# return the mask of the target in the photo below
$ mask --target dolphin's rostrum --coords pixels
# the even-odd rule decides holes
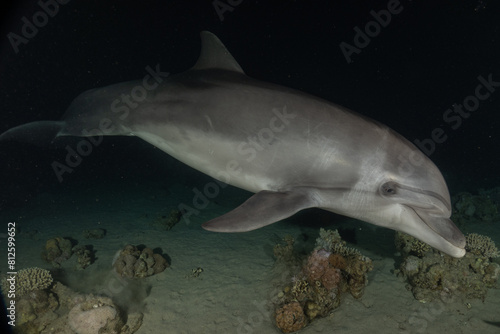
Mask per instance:
[[[221,232],[240,232],[253,230],[286,218],[303,209],[315,207],[407,233],[454,257],[462,257],[465,253],[465,238],[449,218],[451,214],[450,196],[445,182],[438,168],[411,143],[387,127],[335,104],[295,90],[249,78],[217,37],[209,32],[202,32],[202,48],[200,58],[192,69],[167,78],[124,118],[110,110],[111,102],[123,92],[128,92],[140,82],[126,82],[84,92],[74,100],[61,121],[28,123],[9,130],[0,136],[0,140],[19,138],[36,129],[51,131],[58,136],[87,136],[90,129],[97,129],[103,119],[113,120],[113,131],[104,135],[133,135],[141,138],[195,169],[235,186],[257,193],[235,209],[202,225],[207,230]]]

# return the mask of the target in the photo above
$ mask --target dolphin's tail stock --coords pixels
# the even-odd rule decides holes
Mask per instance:
[[[64,121],[36,121],[17,126],[6,131],[0,135],[0,142],[5,141],[17,141],[32,144],[38,146],[47,146],[51,144],[65,126],[66,122]]]

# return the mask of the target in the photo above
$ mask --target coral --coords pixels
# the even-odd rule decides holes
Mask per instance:
[[[281,299],[280,304],[285,304],[294,301],[298,301],[300,304],[305,306],[309,301],[315,304],[315,311],[307,313],[310,320],[317,316],[325,316],[334,309],[340,305],[340,298],[339,289],[335,288],[328,290],[320,281],[316,281],[312,284],[309,284],[308,281],[299,279],[294,282],[291,286],[287,286],[283,291],[283,296]]]
[[[77,255],[77,260],[76,269],[78,270],[82,270],[86,268],[94,262],[95,260],[94,252],[92,250],[90,246],[75,246],[73,249],[73,253]]]
[[[452,216],[452,220],[459,225],[462,225],[468,223],[491,222],[500,220],[500,215],[498,208],[499,202],[495,203],[494,199],[498,200],[499,189],[496,188],[489,191],[481,190],[479,195],[475,195],[465,192],[459,193],[453,197],[452,202],[455,209]]]
[[[340,254],[331,254],[328,259],[330,266],[343,270],[345,270],[347,266],[347,261],[345,257]]]
[[[127,324],[122,328],[121,333],[122,334],[130,334],[134,333],[139,329],[143,322],[143,314],[141,313],[132,313],[127,316]]]
[[[340,283],[342,278],[342,274],[340,269],[335,268],[331,267],[327,267],[321,279],[321,284],[329,291],[338,287]]]
[[[413,276],[419,272],[420,268],[420,264],[422,263],[418,257],[411,255],[409,255],[409,256],[405,258],[401,265],[401,269],[405,274],[409,276]]]
[[[496,188],[486,189],[479,189],[478,192],[480,196],[485,197],[486,197],[491,200],[491,202],[497,206],[497,209],[500,204],[500,187],[494,187]]]
[[[312,287],[310,285],[306,280],[296,280],[293,284],[291,289],[284,289],[290,291],[293,298],[291,299],[295,299],[300,301],[307,300],[313,293]]]
[[[462,192],[454,196],[454,206],[456,210],[456,212],[458,212],[466,216],[471,217],[473,216],[476,210],[476,206],[474,204],[474,199],[473,201],[474,196],[471,194],[466,192]]]
[[[61,263],[66,260],[70,258],[72,254],[72,244],[71,240],[60,237],[58,237],[51,239],[47,240],[44,250],[42,252],[42,258],[56,267],[60,267]]]
[[[316,240],[316,245],[315,249],[323,249],[346,257],[352,255],[361,255],[359,251],[353,248],[346,247],[346,242],[342,240],[337,230],[326,230],[322,228],[320,230],[320,236]]]
[[[414,255],[421,258],[429,251],[433,249],[429,245],[407,234],[397,231],[396,230],[395,239],[395,243],[396,247],[400,252],[406,256],[409,255]]]
[[[315,281],[320,281],[325,272],[325,270],[329,267],[329,263],[328,259],[331,253],[330,253],[323,249],[318,250],[314,250],[308,258],[306,263],[303,269],[304,274],[310,284],[314,284]]]
[[[163,230],[169,230],[173,228],[180,220],[182,216],[182,213],[178,210],[171,210],[171,211],[168,216],[164,215],[160,216],[153,220],[152,225],[157,228]]]
[[[53,280],[48,270],[37,268],[27,268],[19,271],[16,278],[17,281],[3,281],[2,284],[16,282],[16,290],[10,290],[16,292],[15,298],[16,302],[16,325],[14,333],[40,333],[39,325],[34,326],[34,321],[37,320],[41,323],[58,317],[53,311],[58,307],[58,302],[54,295],[47,290],[52,284]],[[6,295],[6,297],[13,298],[13,296]],[[3,289],[7,288],[3,285]]]
[[[492,255],[498,254],[490,238],[478,235],[469,235],[465,238],[468,240],[466,248],[467,252],[463,258],[457,259],[437,251],[427,252],[421,257],[402,252],[403,260],[396,273],[405,278],[408,283],[407,288],[412,291],[415,298],[422,302],[428,302],[438,298],[452,297],[485,299],[488,288],[494,287],[500,275],[500,265],[490,262]],[[469,239],[475,241],[469,243]]]
[[[16,326],[21,333],[26,333],[31,331],[34,333],[39,333],[39,326],[34,326],[37,319],[37,323],[45,323],[55,319],[58,316],[53,312],[58,308],[59,304],[54,294],[43,290],[35,290],[21,297],[17,302],[16,308],[17,308],[17,316]],[[38,330],[31,330],[32,327]]]
[[[17,308],[17,312],[16,326],[23,328],[22,327],[22,326],[31,322],[37,318],[35,311],[28,300],[24,299],[20,299],[17,303],[16,308]]]
[[[486,236],[481,235],[474,233],[470,233],[465,236],[466,240],[466,250],[474,254],[475,255],[490,258],[500,257],[500,254],[494,243],[492,239]]]
[[[153,275],[164,271],[169,265],[166,259],[162,255],[154,253],[152,249],[148,248],[144,248],[141,252],[137,247],[130,245],[126,245],[115,260],[113,266],[116,272],[123,277],[136,278],[141,278]]]
[[[106,234],[106,230],[101,228],[96,228],[98,229],[84,230],[82,234],[85,239],[103,239]]]
[[[316,241],[316,247],[306,258],[298,272],[291,262],[286,270],[298,273],[292,277],[292,282],[286,285],[278,294],[273,302],[277,305],[276,320],[279,328],[284,332],[291,331],[289,327],[278,324],[278,320],[284,323],[292,324],[290,317],[286,323],[284,313],[291,314],[295,312],[299,315],[305,314],[306,321],[301,321],[301,326],[305,326],[307,322],[319,317],[324,317],[340,305],[340,298],[341,292],[349,291],[354,298],[361,298],[367,283],[367,274],[373,267],[371,260],[363,256],[355,249],[346,247],[346,243],[341,239],[337,231],[332,231],[321,229],[320,236]],[[292,253],[293,249],[291,240],[286,246],[280,246],[277,253],[280,255],[286,253],[283,248]],[[277,263],[282,265],[284,261],[278,261],[279,257],[277,255]]]
[[[303,272],[307,280],[311,284],[316,284],[316,282],[320,282],[322,286],[329,290],[336,288],[339,284],[341,280],[341,274],[340,270],[331,266],[329,259],[332,254],[322,249],[313,251],[309,257],[303,269]]]
[[[484,273],[483,282],[488,286],[495,286],[495,285],[498,280],[500,276],[500,265],[496,263],[491,263],[485,268]]]
[[[289,333],[300,330],[307,325],[307,319],[301,306],[299,302],[291,302],[286,304],[277,310],[275,316],[276,324],[279,329],[284,333]]]
[[[305,313],[310,320],[311,318],[311,320],[321,315],[322,311],[322,310],[321,306],[312,301],[307,301],[305,304],[304,309]]]
[[[120,330],[125,324],[116,305],[114,305],[110,298],[104,297],[97,297],[90,295],[85,298],[85,300],[75,305],[68,313],[68,325],[76,334],[81,334],[120,333]]]
[[[296,259],[294,252],[294,245],[295,241],[292,235],[287,235],[283,238],[284,244],[276,244],[273,248],[273,253],[277,261],[281,261],[287,263],[293,263],[297,260]]]
[[[49,309],[54,311],[59,305],[54,295],[46,290],[34,290],[25,296],[24,299],[29,301],[33,310],[37,313],[42,313]]]
[[[16,305],[16,325],[14,333],[33,334],[51,334],[55,333],[76,334],[131,334],[138,330],[142,323],[143,315],[139,313],[132,313],[126,314],[107,297],[81,294],[74,291],[57,281],[52,286],[50,290],[35,290],[18,299]],[[128,323],[123,323],[126,318]]]
[[[336,276],[340,277],[342,271],[347,280],[347,288],[355,298],[360,298],[367,283],[367,273],[374,268],[370,259],[361,255],[357,249],[347,247],[345,241],[343,241],[337,231],[320,229],[320,236],[316,241],[316,249],[312,254],[307,263],[305,273],[309,280],[320,280],[323,284],[324,280],[316,278],[319,274],[320,278],[328,267],[325,263],[325,258],[330,267],[336,268],[342,270],[337,272]],[[333,273],[331,270],[329,275],[326,276],[331,285],[338,278],[332,278]],[[339,281],[337,285],[341,282],[339,277]]]
[[[316,245],[315,249],[319,249],[332,250],[336,244],[342,243],[342,240],[337,230],[326,230],[322,228],[320,228],[319,236],[316,240]]]
[[[373,269],[373,265],[371,260],[367,257],[360,255],[351,255],[347,260],[347,266],[345,270],[346,275],[348,278],[348,287],[349,291],[354,298],[358,299],[364,294],[364,289],[368,282],[368,278],[367,273]]]
[[[340,254],[341,255],[345,257],[356,256],[361,256],[361,254],[357,249],[349,247],[346,247],[344,240],[342,243],[335,244],[333,248],[332,249],[332,253]]]
[[[53,279],[49,271],[41,268],[34,267],[30,268],[19,270],[16,275],[10,275],[2,279],[2,290],[5,295],[7,295],[6,291],[13,290],[10,285],[15,284],[15,292],[16,298],[21,297],[31,292],[38,290],[42,290],[46,289],[52,285]]]

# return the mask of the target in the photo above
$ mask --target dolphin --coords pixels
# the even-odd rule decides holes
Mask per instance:
[[[200,57],[191,70],[166,77],[154,86],[151,77],[138,81],[120,83],[84,92],[74,99],[61,121],[47,121],[33,122],[10,129],[0,136],[0,140],[33,138],[71,136],[131,135],[139,137],[186,164],[225,183],[256,193],[236,209],[202,224],[203,229],[218,232],[242,232],[254,230],[284,219],[305,208],[319,208],[380,226],[404,232],[453,257],[459,258],[465,254],[465,237],[450,219],[452,209],[448,188],[442,175],[434,163],[410,142],[386,126],[326,100],[292,89],[249,78],[215,34],[204,31],[201,35],[202,45]],[[120,97],[129,96],[128,109],[117,103]],[[129,94],[135,90],[137,99],[131,102]],[[140,90],[147,84],[151,90]]]

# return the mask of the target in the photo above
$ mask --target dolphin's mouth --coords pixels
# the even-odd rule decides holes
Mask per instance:
[[[438,207],[441,211],[446,212],[451,212],[451,206],[447,200],[442,196],[436,192],[424,190],[416,188],[401,184],[396,185],[399,189],[403,189],[409,191],[413,193],[419,193],[429,197],[431,197],[438,201],[433,201],[433,204]],[[415,208],[415,205],[412,205],[412,208]],[[440,205],[435,205],[438,204]],[[424,208],[423,206],[422,209]]]
[[[429,191],[401,184],[397,184],[398,192],[400,196],[406,200],[406,203],[401,203],[414,212],[418,218],[434,232],[446,241],[453,246],[464,250],[466,242],[463,234],[452,221],[448,218],[451,213],[451,206],[449,201],[443,196],[433,191]]]
[[[466,242],[465,238],[463,234],[449,218],[442,217],[438,217],[434,216],[428,212],[424,209],[412,207],[412,209],[417,215],[427,226],[444,239],[454,246],[463,249],[465,248]]]

